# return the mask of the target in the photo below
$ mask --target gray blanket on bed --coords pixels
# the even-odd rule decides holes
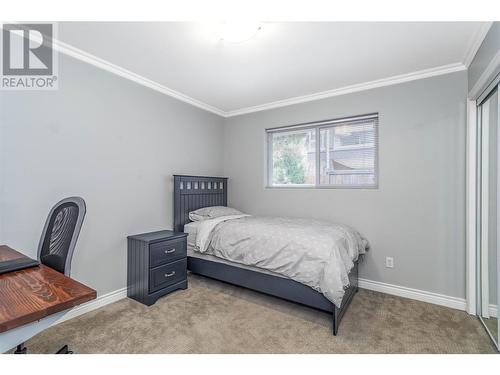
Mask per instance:
[[[349,286],[349,273],[360,254],[364,254],[368,247],[368,242],[355,230],[347,226],[317,220],[293,218],[244,216],[240,215],[201,221],[196,241],[196,250],[234,262],[257,267],[272,271],[309,286],[323,294],[339,308],[346,288]]]

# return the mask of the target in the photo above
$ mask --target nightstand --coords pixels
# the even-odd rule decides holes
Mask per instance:
[[[161,231],[128,236],[127,291],[127,296],[148,306],[154,304],[157,299],[178,289],[187,289],[187,233],[165,230]]]

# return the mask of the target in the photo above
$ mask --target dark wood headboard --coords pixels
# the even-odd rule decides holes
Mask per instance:
[[[228,189],[226,177],[193,176],[181,175],[174,175],[174,231],[183,232],[185,224],[190,222],[188,215],[190,212],[200,208],[212,206],[227,206],[227,191]]]

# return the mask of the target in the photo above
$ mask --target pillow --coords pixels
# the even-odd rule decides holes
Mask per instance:
[[[219,206],[213,206],[209,207],[206,207],[193,211],[189,213],[189,219],[192,221],[201,221],[215,218],[223,216],[236,215],[240,215],[243,213],[231,207]]]

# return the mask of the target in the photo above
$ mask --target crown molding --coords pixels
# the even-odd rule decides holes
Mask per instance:
[[[225,118],[276,108],[352,93],[421,79],[455,72],[467,69],[462,63],[457,63],[390,77],[382,79],[317,93],[296,97],[231,111],[225,111],[188,96],[128,70],[58,40],[54,40],[54,49],[59,52],[105,70],[172,97]]]
[[[52,47],[58,52],[107,71],[151,89],[217,115],[225,118],[282,107],[363,91],[412,81],[466,70],[467,66],[462,63],[455,63],[376,80],[296,97],[284,99],[255,106],[247,107],[235,110],[225,111],[184,94],[138,74],[54,38]],[[487,22],[476,34],[464,60],[472,60],[493,22]]]
[[[225,112],[225,117],[231,117],[256,112],[297,104],[348,94],[387,86],[403,83],[435,76],[457,72],[466,70],[465,64],[460,63],[451,64],[401,75],[394,76],[386,78],[348,86],[341,88],[320,92],[302,96],[290,98],[261,105],[254,106],[231,111]]]
[[[487,66],[477,81],[474,85],[469,92],[469,99],[476,100],[488,86],[495,77],[500,71],[500,49]]]
[[[106,60],[100,58],[61,41],[55,38],[51,38],[53,47],[54,50],[58,52],[112,73],[129,80],[184,102],[204,110],[211,112],[220,116],[225,117],[225,112],[220,109],[188,96],[126,69],[121,67]],[[0,29],[3,29],[3,23],[21,24],[17,21],[10,21],[8,22],[0,23]]]
[[[86,52],[61,41],[53,39],[53,47],[56,51],[112,73],[129,80],[189,104],[220,116],[225,117],[225,112],[215,107],[181,93],[140,75]]]
[[[451,64],[382,79],[312,94],[296,97],[231,111],[225,111],[195,99],[121,67],[110,62],[65,43],[58,40],[54,40],[54,49],[61,53],[100,68],[149,88],[225,118],[287,106],[357,92],[431,77],[455,72],[467,69],[462,63]]]
[[[463,61],[464,65],[468,68],[472,62],[483,41],[492,25],[493,25],[493,22],[484,22],[478,30],[472,39],[471,43],[464,56]]]

